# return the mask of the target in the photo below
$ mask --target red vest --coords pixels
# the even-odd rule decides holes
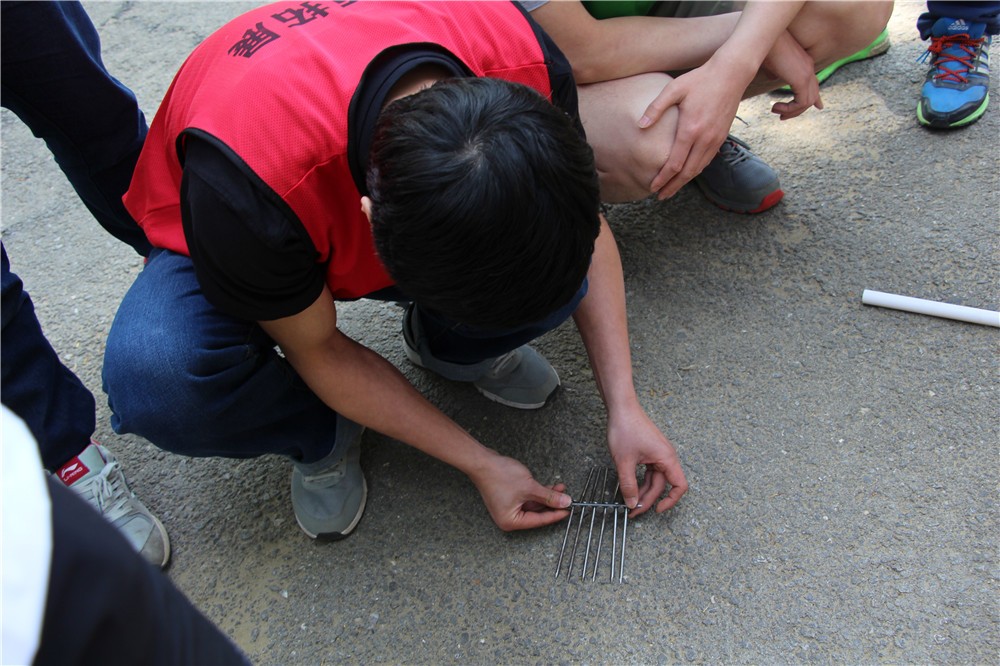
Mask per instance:
[[[507,2],[399,2],[355,0],[289,0],[251,10],[213,33],[190,55],[174,79],[152,123],[124,204],[154,245],[189,255],[182,228],[179,199],[184,130],[196,128],[217,138],[240,156],[253,172],[282,198],[305,226],[319,254],[318,262],[327,263],[327,284],[335,297],[356,298],[393,284],[376,255],[368,221],[360,211],[360,194],[351,176],[347,160],[348,106],[366,67],[381,52],[394,45],[430,43],[445,48],[477,76],[503,79],[528,85],[551,100],[549,74],[533,27],[516,6]]]

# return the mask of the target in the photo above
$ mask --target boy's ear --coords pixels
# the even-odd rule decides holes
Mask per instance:
[[[361,208],[368,220],[371,224],[371,212],[372,202],[370,198],[366,196],[362,196],[361,201]]]

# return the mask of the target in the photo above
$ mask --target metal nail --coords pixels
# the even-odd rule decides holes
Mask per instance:
[[[555,575],[557,579],[565,566],[567,578],[571,577],[581,543],[584,523],[590,513],[588,532],[584,545],[580,578],[584,580],[589,572],[592,580],[596,580],[600,569],[601,556],[604,551],[604,538],[607,528],[609,510],[612,518],[612,536],[610,566],[610,582],[614,583],[617,570],[619,584],[624,580],[625,546],[628,522],[628,509],[620,495],[620,487],[615,469],[594,467],[590,470],[584,489],[577,500],[571,503],[570,512],[559,553]],[[602,514],[597,536],[596,551],[594,547],[594,535],[598,510]],[[567,563],[566,555],[570,536],[576,520],[575,534]],[[618,535],[619,511],[623,516],[620,551]]]
[[[607,515],[608,507],[606,504],[602,510],[602,518],[592,577],[592,581],[596,579],[599,566]],[[605,468],[602,483],[602,491],[601,500],[606,502],[607,496],[608,476],[609,470]],[[615,495],[612,495],[612,501]],[[617,485],[616,490],[617,493]]]
[[[572,551],[570,557],[569,566],[567,572],[567,577],[572,576],[572,570],[575,560],[587,507],[583,506],[580,513],[580,519],[578,523]],[[588,476],[587,482],[582,496],[585,498],[589,497],[589,494],[597,469],[593,468]]]

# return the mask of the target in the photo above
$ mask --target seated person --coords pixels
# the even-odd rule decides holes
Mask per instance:
[[[581,118],[594,149],[604,201],[629,201],[656,193],[660,199],[668,198],[693,179],[710,201],[723,208],[742,213],[758,213],[775,206],[783,196],[776,173],[728,132],[741,100],[790,84],[794,99],[774,104],[772,109],[783,121],[800,115],[812,106],[822,108],[816,74],[841,61],[856,59],[859,49],[872,55],[889,18],[892,2],[589,2],[521,0],[568,58],[580,89]],[[599,21],[583,5],[600,15],[619,14]]]

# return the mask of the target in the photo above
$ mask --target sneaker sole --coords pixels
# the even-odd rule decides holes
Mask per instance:
[[[296,515],[296,521],[303,532],[313,539],[323,542],[339,541],[350,535],[359,523],[363,515],[367,501],[367,481],[363,476],[363,490],[362,499],[357,513],[350,524],[341,532],[321,533],[312,533],[303,525]]]
[[[171,547],[168,535],[161,521],[153,514],[149,513],[150,516],[153,520],[164,540],[164,557],[162,563],[159,564],[161,570],[164,570],[170,562],[171,552]]]
[[[917,111],[917,117],[920,124],[931,129],[953,129],[962,127],[970,124],[978,120],[985,112],[989,103],[989,94],[987,94],[980,106],[974,112],[962,119],[952,123],[928,120],[922,113],[922,104],[918,102]]]
[[[891,45],[887,27],[868,47],[848,57],[833,63],[817,73],[817,79],[818,83],[822,84],[839,69],[845,65],[855,62],[876,57],[885,54],[889,49]]]
[[[719,198],[713,194],[696,179],[696,184],[708,200],[714,205],[721,209],[731,212],[741,214],[756,214],[764,212],[776,206],[783,198],[784,194],[783,190],[778,189],[765,196],[757,206],[753,208],[749,208],[745,205]]]
[[[544,401],[537,403],[520,403],[507,400],[495,394],[489,392],[473,384],[478,392],[491,401],[513,408],[525,410],[535,410],[544,407],[552,398],[561,386],[561,382],[550,392]]]
[[[429,369],[423,364],[418,352],[404,339],[404,349],[407,359],[413,364],[423,369]]]

